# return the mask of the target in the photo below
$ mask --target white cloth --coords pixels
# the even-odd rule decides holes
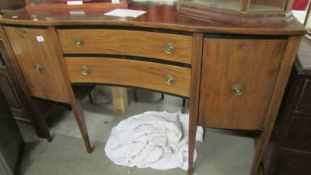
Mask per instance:
[[[151,167],[151,168],[164,170],[176,168],[188,169],[188,135],[189,115],[187,114],[160,112],[148,112],[134,116],[122,121],[112,129],[110,136],[105,147],[105,151],[108,158],[118,165],[133,167],[144,168]],[[203,128],[198,126],[196,141],[203,141]],[[195,150],[194,161],[196,158],[196,152]]]

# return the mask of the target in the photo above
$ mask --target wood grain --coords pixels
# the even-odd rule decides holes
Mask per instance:
[[[83,109],[81,102],[77,98],[78,94],[74,94],[74,91],[70,81],[68,73],[66,64],[64,59],[60,59],[60,69],[64,79],[67,92],[69,96],[70,102],[71,107],[75,118],[81,133],[86,149],[88,153],[91,153],[93,149],[89,138],[87,127],[84,114]],[[61,48],[59,43],[58,36],[54,27],[49,27],[49,31],[52,36],[52,40],[53,38],[57,44],[55,46],[58,52],[57,53],[59,57],[63,57],[63,55],[61,52]]]
[[[183,96],[189,97],[190,79],[190,69],[181,67],[161,64],[141,61],[128,60],[124,59],[104,58],[99,58],[67,57],[65,59],[68,70],[69,76],[72,83],[103,83],[119,85],[123,85],[146,88],[170,93]],[[166,75],[172,75],[175,79],[175,83],[171,85],[166,84]],[[81,75],[81,66],[87,66],[90,71],[89,75]]]
[[[38,112],[37,109],[37,105],[32,98],[31,95],[29,88],[25,80],[24,76],[19,67],[17,59],[10,44],[6,34],[3,27],[1,25],[0,31],[0,35],[1,35],[8,59],[7,65],[9,69],[8,69],[10,74],[13,75],[12,77],[15,83],[17,93],[22,102],[25,107],[26,112],[27,114],[31,119],[36,132],[39,137],[43,137],[47,139],[48,141],[52,141],[52,138],[49,132],[48,127],[45,121],[44,120],[42,113]]]
[[[191,51],[192,43],[191,36],[182,35],[140,31],[124,30],[95,29],[72,29],[70,30],[58,30],[60,40],[63,51],[65,54],[72,53],[91,53],[102,54],[100,53],[123,55],[138,56],[154,58],[173,61],[178,62],[187,63],[191,63]],[[166,42],[171,42],[175,44],[176,50],[173,54],[166,54],[164,51],[164,47]],[[74,37],[79,37],[83,39],[84,43],[81,47],[76,47],[74,43]]]
[[[276,81],[268,110],[266,115],[266,119],[264,125],[264,129],[260,136],[256,145],[256,150],[254,159],[251,171],[251,175],[257,175],[258,168],[261,160],[270,138],[275,121],[277,116],[284,92],[290,75],[291,69],[295,60],[297,51],[301,40],[300,35],[295,37],[290,37],[288,40],[281,64],[280,68],[278,72]]]
[[[114,109],[116,112],[125,113],[128,107],[128,97],[127,88],[119,87],[112,87],[113,104],[114,108]]]
[[[276,77],[285,46],[286,40],[273,40],[221,39],[212,39],[206,38],[204,42],[204,50],[201,91],[200,110],[200,123],[204,126],[209,127],[233,129],[263,129],[267,111],[275,83]],[[244,86],[244,93],[238,96],[233,94],[231,88],[236,84]]]
[[[203,33],[194,33],[193,38],[192,62],[191,77],[190,97],[189,128],[189,141],[188,168],[188,174],[191,175],[193,172],[193,159],[195,146],[196,130],[198,125],[199,109],[200,94],[201,76],[202,71],[201,67],[202,63],[203,39]]]
[[[10,27],[5,27],[6,32],[11,44],[17,60],[29,88],[32,96],[54,101],[67,103],[69,100],[68,93],[63,89],[66,89],[65,82],[62,75],[60,66],[59,59],[61,59],[58,54],[60,52],[56,49],[58,44],[53,41],[51,34],[45,29],[16,28]],[[39,36],[43,37],[45,41],[43,42],[37,42],[36,37]],[[36,66],[40,66],[42,70],[36,70]]]

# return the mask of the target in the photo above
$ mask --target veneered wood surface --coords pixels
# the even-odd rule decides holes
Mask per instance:
[[[77,25],[81,26],[100,25],[131,27],[143,27],[157,29],[166,29],[186,31],[197,32],[222,33],[239,34],[273,35],[302,35],[305,31],[304,27],[297,20],[285,25],[271,25],[251,26],[253,25],[242,26],[221,22],[217,22],[212,20],[208,21],[202,21],[188,18],[177,13],[175,6],[163,5],[134,5],[129,7],[129,9],[142,10],[147,11],[147,13],[137,18],[121,18],[102,15],[108,10],[99,10],[99,11],[87,9],[79,9],[80,12],[84,13],[84,15],[72,15],[70,9],[63,11],[44,11],[33,13],[29,12],[25,9],[23,9],[4,14],[0,20],[0,24],[28,25],[41,26],[66,26]]]
[[[32,119],[35,130],[38,136],[47,138],[48,142],[49,141],[53,140],[49,132],[48,127],[41,113],[37,110],[38,108],[37,104],[34,101],[31,96],[29,88],[25,80],[22,72],[19,67],[18,62],[13,52],[13,51],[6,34],[4,29],[1,25],[0,30],[0,35],[2,39],[4,48],[6,52],[9,61],[7,63],[9,73],[11,74],[14,79],[16,87],[16,91],[21,101],[25,107],[26,112],[28,116]]]
[[[106,58],[92,58],[74,57],[66,58],[65,59],[68,70],[68,73],[72,83],[103,83],[139,87],[161,91],[183,96],[189,97],[190,85],[190,80],[191,70],[188,68],[148,62],[122,59]],[[175,83],[171,85],[166,84],[166,75],[172,75],[175,79]],[[90,71],[89,75],[81,75],[81,66],[87,66]]]
[[[15,28],[15,27],[5,27],[5,30],[8,37],[17,60],[29,88],[32,96],[55,101],[62,102],[68,102],[69,99],[64,80],[59,61],[60,57],[59,56],[59,50],[57,49],[58,43],[53,42],[54,40],[50,37],[52,37],[48,30],[44,29]],[[37,42],[36,36],[40,36],[44,38],[44,42]],[[42,72],[36,70],[35,67],[36,64],[42,66]]]
[[[200,94],[201,74],[202,55],[203,47],[203,34],[201,33],[194,33],[193,37],[192,56],[192,62],[191,77],[190,98],[189,119],[189,144],[188,165],[188,174],[192,174],[193,172],[193,161],[195,145],[196,131],[198,125],[199,105]]]
[[[281,60],[283,55],[286,42],[285,40],[259,40],[237,39],[214,39],[206,38],[204,44],[201,87],[200,102],[200,123],[204,126],[209,127],[233,129],[263,129],[267,110],[270,102]],[[244,88],[244,93],[239,96],[233,94],[231,89],[234,84],[241,84]]]
[[[187,63],[191,63],[191,57],[192,37],[190,36],[181,35],[164,33],[139,31],[125,30],[93,29],[72,29],[68,30],[58,30],[61,45],[64,53],[94,53],[101,54],[99,53],[112,54],[123,55],[138,56],[168,60],[178,62]],[[171,54],[166,54],[164,51],[165,43],[170,42],[175,44],[176,50]],[[83,39],[84,44],[79,47],[75,46],[74,41],[75,37],[79,37]]]

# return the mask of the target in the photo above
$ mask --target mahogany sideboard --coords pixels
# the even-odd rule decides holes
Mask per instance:
[[[0,21],[1,26],[0,31],[2,35],[8,55],[11,69],[19,83],[29,105],[34,115],[33,117],[42,133],[48,140],[52,139],[41,113],[36,112],[35,98],[70,104],[81,132],[88,152],[92,150],[82,109],[77,101],[71,84],[104,84],[119,85],[144,88],[190,98],[189,168],[189,173],[192,173],[196,126],[249,131],[259,133],[251,174],[255,175],[270,137],[271,133],[301,38],[305,31],[303,26],[299,22],[295,21],[285,25],[271,26],[240,26],[210,21],[203,22],[185,17],[178,14],[174,6],[162,5],[132,5],[131,9],[147,10],[147,13],[137,18],[123,18],[103,16],[104,11],[81,9],[79,13],[68,10],[34,11],[29,11],[22,9],[4,14]]]

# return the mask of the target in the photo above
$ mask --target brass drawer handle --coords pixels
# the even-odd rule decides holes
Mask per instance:
[[[176,48],[174,43],[172,42],[166,42],[164,46],[164,52],[167,54],[173,54],[175,52]]]
[[[74,39],[74,43],[76,47],[82,47],[84,44],[84,39],[82,37],[78,36],[77,35]]]
[[[244,86],[239,84],[235,84],[234,86],[233,84],[231,91],[232,89],[232,94],[238,96],[242,95],[244,92]]]
[[[90,71],[90,69],[86,66],[81,66],[81,74],[85,76],[88,75],[89,75]]]
[[[175,84],[175,77],[169,74],[166,76],[166,83],[167,85],[171,85]]]
[[[42,72],[43,70],[43,66],[40,64],[36,64],[35,63],[34,68],[37,72]]]

